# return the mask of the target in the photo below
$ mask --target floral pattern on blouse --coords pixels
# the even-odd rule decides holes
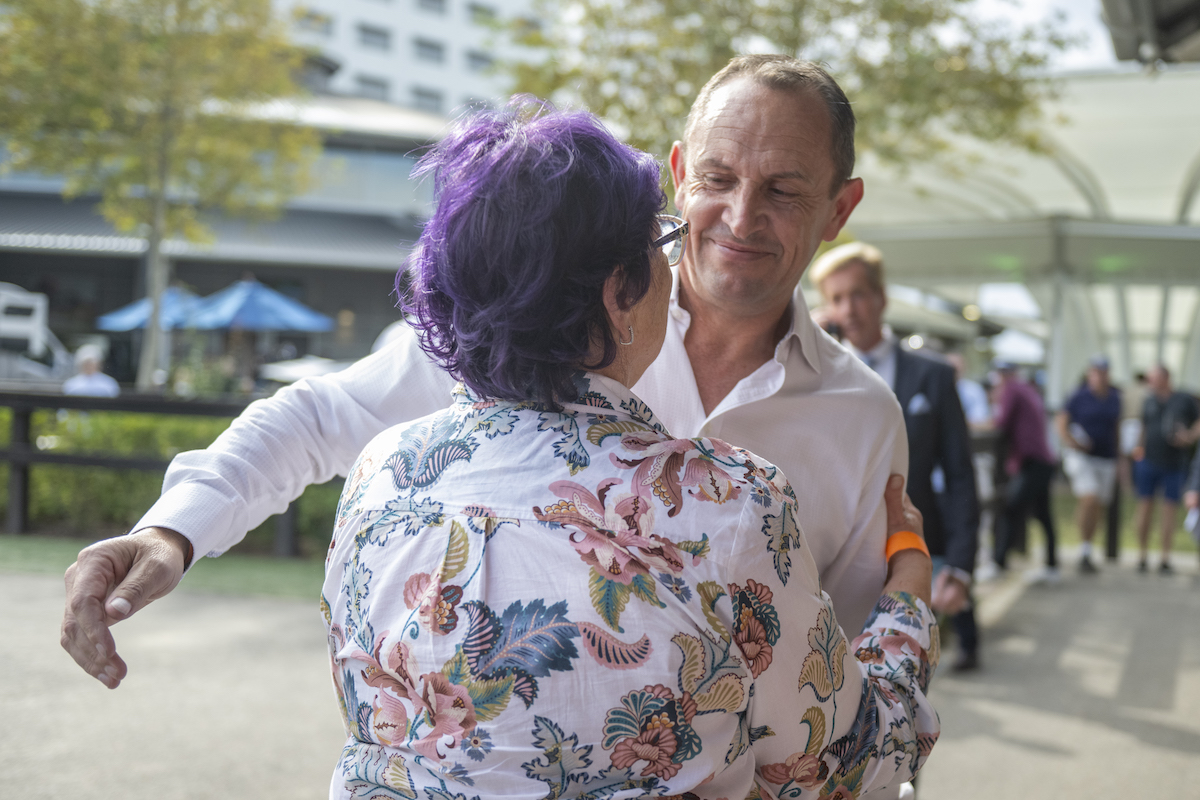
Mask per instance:
[[[716,439],[672,439],[647,407],[624,387],[601,376],[580,373],[578,399],[561,409],[476,398],[460,385],[452,408],[384,432],[363,451],[346,483],[329,552],[322,598],[334,679],[348,737],[331,790],[332,797],[473,800],[481,798],[846,798],[911,778],[938,737],[938,721],[924,694],[938,657],[937,628],[929,608],[911,595],[882,596],[864,633],[850,643],[838,626],[795,515],[794,491],[773,465]]]

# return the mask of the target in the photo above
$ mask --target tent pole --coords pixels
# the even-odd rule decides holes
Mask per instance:
[[[1062,404],[1064,397],[1064,381],[1065,371],[1064,364],[1065,338],[1065,276],[1057,270],[1054,277],[1051,325],[1051,342],[1046,391],[1047,399],[1047,410],[1057,410]]]
[[[1181,366],[1176,383],[1181,386],[1196,386],[1200,381],[1200,314],[1196,314],[1193,319],[1186,342]]]
[[[1051,234],[1053,238],[1053,262],[1052,266],[1053,288],[1051,315],[1051,341],[1046,390],[1047,410],[1058,410],[1062,404],[1064,397],[1065,317],[1066,313],[1065,292],[1066,275],[1065,242],[1062,218],[1054,217],[1051,221]]]
[[[1167,321],[1168,304],[1169,296],[1168,292],[1169,288],[1166,284],[1161,287],[1161,302],[1155,352],[1155,362],[1158,364],[1163,364],[1165,355],[1165,345],[1168,319]]]
[[[1117,298],[1119,349],[1124,371],[1120,378],[1123,383],[1131,383],[1136,370],[1132,360],[1132,352],[1129,329],[1128,308],[1126,292],[1126,286],[1122,283],[1115,283],[1114,287]]]

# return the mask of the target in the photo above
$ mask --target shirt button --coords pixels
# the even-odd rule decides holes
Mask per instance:
[[[683,317],[683,313],[681,309],[675,308],[671,310],[671,315],[676,321],[680,321]]]

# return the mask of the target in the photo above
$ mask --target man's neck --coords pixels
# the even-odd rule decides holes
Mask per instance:
[[[884,334],[882,328],[874,331],[873,335],[865,336],[858,342],[851,342],[855,349],[864,354],[869,353],[881,344],[884,340]]]
[[[729,313],[688,297],[686,285],[680,285],[679,303],[690,313],[691,319],[684,342],[706,415],[710,414],[743,378],[747,377],[774,356],[775,347],[787,332],[791,322],[791,304],[758,314],[743,316]]]

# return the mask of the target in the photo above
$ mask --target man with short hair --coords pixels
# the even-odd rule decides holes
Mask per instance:
[[[1059,438],[1065,448],[1063,456],[1063,467],[1078,503],[1076,516],[1082,539],[1079,569],[1082,574],[1094,574],[1098,571],[1092,560],[1093,539],[1103,506],[1111,502],[1116,481],[1120,416],[1122,411],[1121,393],[1109,383],[1109,360],[1101,354],[1090,359],[1085,381],[1071,396],[1056,416],[1056,426]]]
[[[863,194],[862,180],[852,177],[854,120],[847,98],[820,67],[781,56],[737,57],[703,88],[688,120],[685,138],[669,154],[677,208],[691,226],[688,248],[674,277],[665,345],[635,389],[676,437],[719,437],[763,455],[781,467],[797,493],[798,517],[842,626],[857,633],[877,597],[886,575],[884,486],[890,474],[906,472],[907,448],[899,405],[874,374],[813,324],[797,284],[820,242],[834,240]],[[308,485],[345,473],[363,446],[384,428],[446,407],[453,380],[429,363],[410,333],[343,372],[299,383],[253,405],[208,449],[179,455],[167,473],[163,495],[129,535],[88,547],[69,571],[62,644],[88,672],[112,688],[127,674],[107,627],[175,587],[193,553],[218,556],[271,514],[279,512]]]
[[[1134,452],[1133,479],[1138,499],[1135,516],[1139,547],[1138,572],[1148,572],[1148,550],[1150,522],[1155,497],[1161,489],[1163,499],[1160,514],[1162,536],[1160,574],[1169,575],[1173,573],[1170,558],[1178,511],[1191,453],[1191,448],[1197,438],[1195,430],[1200,411],[1191,395],[1173,390],[1169,370],[1159,363],[1146,374],[1149,391],[1144,402],[1141,440]]]
[[[956,372],[950,364],[920,352],[903,349],[883,321],[887,303],[882,252],[869,244],[853,243],[836,247],[815,260],[809,278],[825,299],[821,311],[839,328],[850,351],[875,371],[896,395],[903,413],[909,441],[908,493],[924,519],[926,541],[934,560],[934,610],[950,614],[962,649],[952,668],[960,671],[978,668],[978,633],[969,595],[978,540],[979,512],[969,431],[956,386]],[[935,475],[940,469],[942,487],[935,487]]]

